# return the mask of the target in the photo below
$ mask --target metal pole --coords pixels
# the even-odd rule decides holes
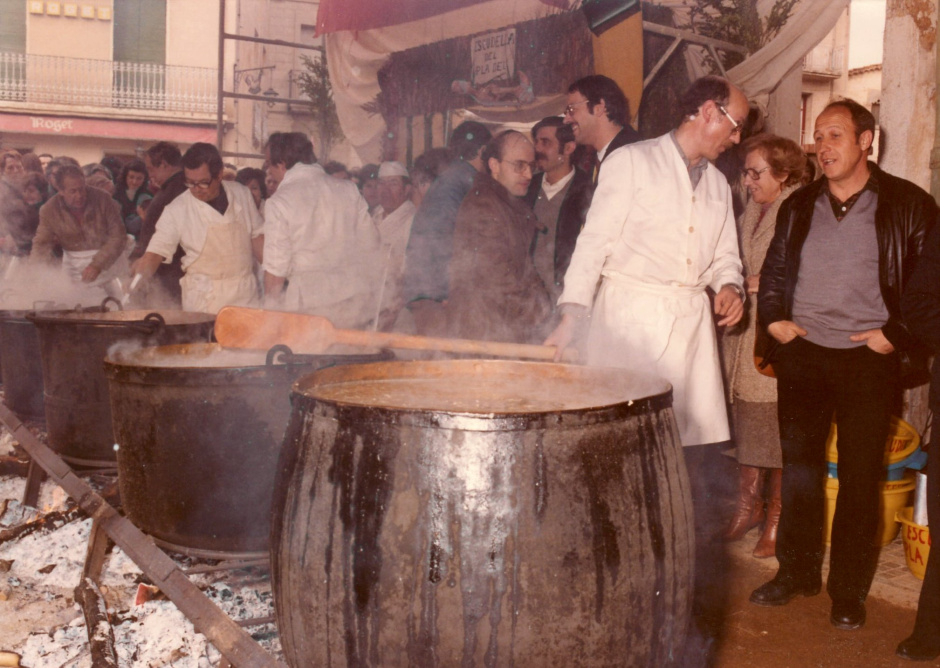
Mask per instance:
[[[224,97],[223,93],[224,83],[224,54],[225,32],[225,6],[226,0],[219,0],[219,29],[218,52],[217,81],[217,148],[221,151],[222,147],[224,128],[223,124],[224,108]]]

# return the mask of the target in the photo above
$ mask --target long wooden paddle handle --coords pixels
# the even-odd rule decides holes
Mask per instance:
[[[435,350],[445,352],[553,361],[557,349],[551,346],[457,339],[429,337],[382,332],[377,332],[343,329],[335,329],[334,333],[336,342],[354,346],[424,350]],[[577,350],[569,348],[564,351],[562,359],[567,362],[576,362],[578,358]]]

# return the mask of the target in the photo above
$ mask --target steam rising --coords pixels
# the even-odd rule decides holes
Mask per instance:
[[[102,288],[74,282],[61,268],[27,261],[25,258],[16,257],[9,260],[3,270],[0,285],[0,308],[7,310],[36,310],[99,306],[104,298],[108,296],[108,292]]]

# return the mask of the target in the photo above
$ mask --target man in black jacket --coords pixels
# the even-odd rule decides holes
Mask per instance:
[[[597,163],[592,180],[596,184],[601,165],[608,155],[622,146],[639,141],[642,137],[629,124],[630,117],[628,101],[620,87],[611,79],[602,75],[591,75],[582,78],[571,84],[568,90],[564,121],[572,127],[576,143],[594,148],[597,152]]]
[[[828,592],[833,602],[831,623],[845,631],[861,627],[866,619],[864,603],[873,578],[878,552],[876,541],[884,450],[891,414],[897,403],[901,372],[915,344],[900,313],[900,296],[938,211],[932,197],[913,184],[888,174],[866,160],[873,142],[875,121],[870,112],[850,99],[830,103],[816,120],[814,140],[824,177],[793,194],[780,208],[775,234],[760,274],[758,312],[760,321],[778,344],[772,358],[778,381],[778,411],[783,452],[782,510],[776,552],[780,567],[776,576],[751,594],[752,603],[770,606],[784,605],[797,595],[813,596],[820,591],[823,554],[825,443],[834,413],[837,426],[839,491],[832,527]]]
[[[593,184],[589,175],[572,165],[572,155],[577,147],[571,127],[559,117],[545,117],[533,127],[531,132],[535,148],[536,163],[540,172],[533,177],[524,200],[532,207],[539,221],[539,227],[534,240],[533,255],[538,273],[550,291],[553,305],[562,292],[564,275],[570,261],[578,234],[583,226],[593,193]]]
[[[916,270],[905,288],[901,306],[903,316],[913,335],[926,345],[935,356],[929,395],[929,407],[935,416],[940,415],[940,226],[935,226],[925,242],[924,249]],[[912,634],[897,646],[897,654],[910,660],[931,661],[940,657],[940,548],[936,548],[928,559],[925,575],[920,595],[915,624]],[[927,500],[928,524],[933,528],[935,537],[940,526],[940,439],[931,437],[927,469]]]

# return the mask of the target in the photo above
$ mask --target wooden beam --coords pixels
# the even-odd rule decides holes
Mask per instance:
[[[83,511],[93,518],[108,535],[168,597],[193,624],[197,631],[205,635],[232,665],[262,668],[284,668],[283,664],[269,654],[242,628],[207,597],[150,538],[123,517],[84,481],[76,475],[63,459],[32,435],[6,405],[0,403],[0,420],[11,432],[14,438],[20,445],[78,505]]]

